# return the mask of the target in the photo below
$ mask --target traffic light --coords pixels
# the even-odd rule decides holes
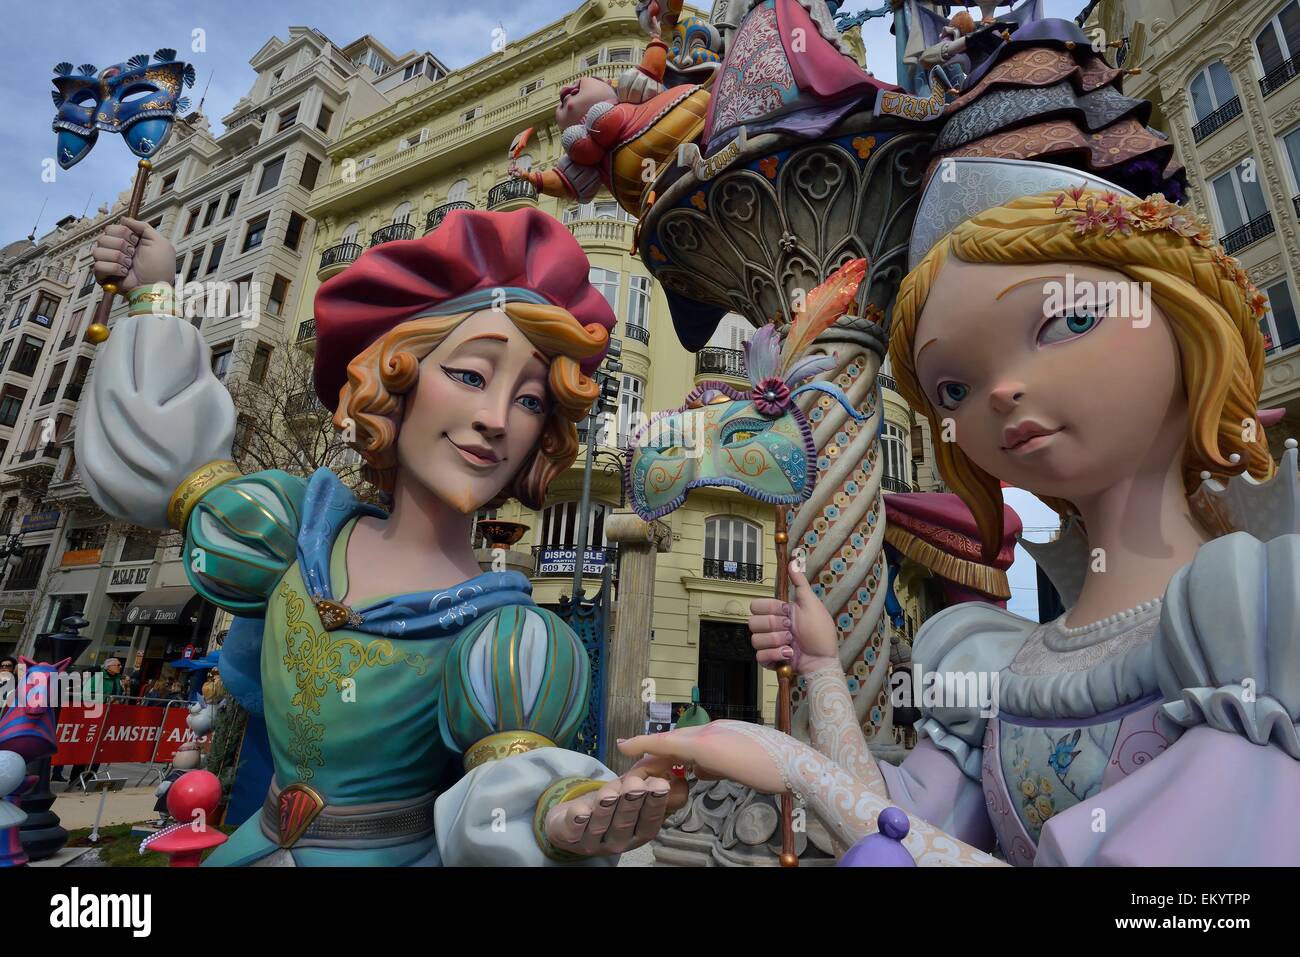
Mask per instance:
[[[614,374],[621,372],[622,368],[622,364],[620,360],[622,349],[621,340],[610,337],[604,365],[607,371]]]
[[[599,407],[603,411],[616,411],[618,407],[620,385],[617,377],[606,373],[598,373],[597,381],[600,387]]]

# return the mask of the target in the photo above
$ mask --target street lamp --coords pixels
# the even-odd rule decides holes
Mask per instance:
[[[572,597],[575,610],[583,597],[582,576],[585,564],[586,543],[589,527],[590,490],[597,429],[593,417],[589,414],[587,431],[586,456],[579,515],[579,525],[575,547],[575,559],[572,586]],[[611,337],[603,365],[594,377],[600,388],[600,393],[593,411],[597,420],[617,413],[618,408],[620,383],[618,376],[622,369],[620,358],[622,351],[621,341]]]

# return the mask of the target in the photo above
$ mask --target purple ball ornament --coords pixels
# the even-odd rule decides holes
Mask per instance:
[[[901,842],[909,832],[910,824],[908,817],[900,808],[891,806],[883,810],[878,817],[878,831],[868,835],[854,845],[836,864],[840,867],[915,867],[916,863]]]

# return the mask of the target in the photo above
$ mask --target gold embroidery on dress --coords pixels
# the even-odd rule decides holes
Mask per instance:
[[[341,694],[362,667],[384,667],[398,661],[410,666],[421,676],[427,674],[434,662],[425,655],[398,650],[390,640],[383,638],[366,639],[317,629],[305,614],[308,603],[288,583],[282,582],[279,591],[285,610],[285,652],[282,661],[294,679],[297,690],[290,703],[298,712],[286,714],[290,738],[287,751],[295,763],[299,781],[306,782],[314,776],[313,766],[324,766],[321,748],[327,726],[319,721],[321,697],[332,691]]]

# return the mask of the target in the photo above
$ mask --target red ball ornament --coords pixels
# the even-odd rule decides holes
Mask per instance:
[[[219,779],[207,770],[193,770],[184,774],[173,783],[167,793],[167,807],[169,812],[177,821],[190,822],[194,820],[196,810],[201,810],[205,820],[215,812],[221,797],[221,787]]]

